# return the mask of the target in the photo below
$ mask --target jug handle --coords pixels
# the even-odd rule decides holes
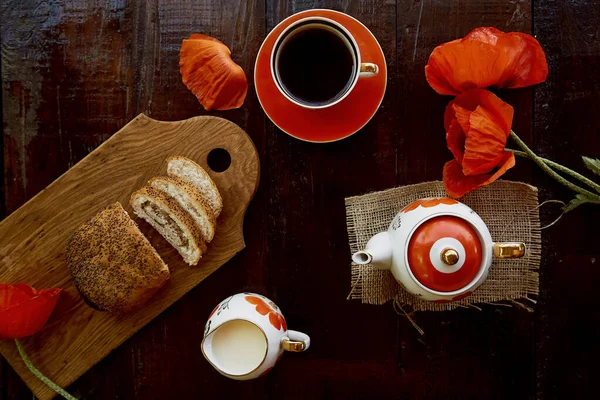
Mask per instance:
[[[282,348],[287,351],[294,352],[302,352],[307,350],[310,346],[310,337],[303,333],[296,331],[292,330],[288,330],[287,335],[282,338]]]
[[[516,258],[523,257],[526,251],[526,247],[524,243],[516,242],[507,242],[505,243],[494,243],[493,248],[493,255],[497,258]]]

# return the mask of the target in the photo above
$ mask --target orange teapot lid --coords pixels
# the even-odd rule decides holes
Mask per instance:
[[[476,231],[471,224],[461,218],[450,216],[439,216],[431,219],[421,224],[412,235],[407,250],[407,256],[409,267],[416,279],[424,286],[430,289],[442,292],[451,292],[463,288],[475,279],[481,267],[483,253],[481,241]]]

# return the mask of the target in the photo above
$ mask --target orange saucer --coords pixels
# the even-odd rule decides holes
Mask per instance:
[[[320,9],[312,9],[292,15],[280,23],[268,34],[259,51],[255,66],[254,79],[258,99],[266,114],[277,127],[291,136],[304,141],[321,143],[340,140],[350,136],[366,125],[376,112],[383,100],[387,81],[387,71],[384,54],[374,35],[362,23],[346,14],[332,10]],[[272,76],[270,59],[274,44],[280,33],[293,22],[309,16],[317,16],[329,18],[343,25],[354,37],[360,50],[362,62],[370,62],[379,65],[379,72],[375,77],[360,78],[351,93],[339,103],[325,109],[306,109],[291,102],[279,91]]]

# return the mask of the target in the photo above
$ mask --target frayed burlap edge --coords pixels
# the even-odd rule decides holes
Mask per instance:
[[[538,272],[541,259],[541,235],[538,205],[538,188],[523,183],[506,181],[498,181],[466,195],[461,201],[473,208],[487,224],[495,241],[521,241],[527,244],[527,255],[520,259],[494,260],[487,280],[470,296],[457,302],[440,304],[421,300],[405,291],[395,280],[389,271],[382,271],[370,266],[362,266],[351,262],[351,290],[348,299],[360,299],[363,303],[380,305],[392,300],[404,313],[414,311],[444,311],[462,307],[481,308],[476,305],[482,303],[501,306],[517,306],[532,312],[539,290]],[[351,197],[345,199],[347,223],[351,254],[363,248],[370,237],[378,232],[386,230],[391,220],[404,205],[420,198],[446,196],[442,182],[437,181],[412,185]]]

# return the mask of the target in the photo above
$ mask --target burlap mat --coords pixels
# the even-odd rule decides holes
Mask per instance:
[[[440,304],[421,300],[405,291],[395,280],[390,271],[382,271],[368,265],[363,266],[352,263],[352,282],[349,298],[358,299],[367,304],[382,304],[394,298],[398,304],[411,306],[413,311],[442,311],[462,307],[476,307],[476,303],[498,303],[518,305],[531,310],[522,300],[534,303],[539,291],[538,272],[541,255],[541,236],[538,206],[538,189],[526,184],[507,181],[498,181],[466,195],[461,200],[479,214],[487,225],[494,241],[519,241],[527,244],[527,253],[525,257],[517,259],[494,260],[487,279],[473,294],[457,302]],[[345,199],[347,222],[351,254],[363,248],[371,237],[379,232],[387,230],[390,222],[400,209],[409,203],[421,198],[446,196],[442,182],[437,181],[406,186]]]

